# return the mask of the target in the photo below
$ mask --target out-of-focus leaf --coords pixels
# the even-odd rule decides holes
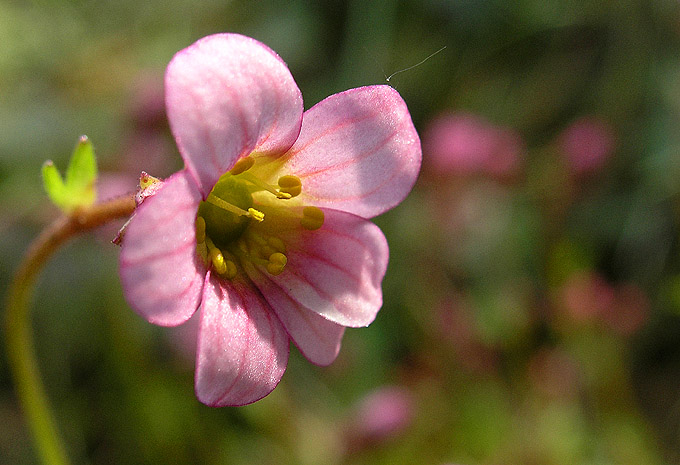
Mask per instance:
[[[96,198],[95,182],[97,177],[97,166],[93,146],[87,136],[81,136],[72,156],[69,166],[66,173],[66,186],[72,194],[78,196],[78,204],[82,206],[92,205]]]
[[[74,150],[67,169],[65,182],[51,160],[44,163],[42,170],[42,174],[44,187],[51,201],[63,211],[69,213],[78,208],[92,205],[96,199],[96,191],[95,187],[97,176],[96,160],[92,144],[86,136],[81,136]]]
[[[63,209],[67,202],[67,197],[65,185],[59,172],[51,160],[47,160],[42,167],[42,175],[44,188],[50,199],[53,203]]]

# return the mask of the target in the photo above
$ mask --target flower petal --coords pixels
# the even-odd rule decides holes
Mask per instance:
[[[126,298],[131,307],[151,323],[166,326],[173,326],[183,323],[194,313],[199,304],[205,270],[196,253],[195,221],[200,195],[187,171],[180,171],[167,179],[155,195],[147,198],[137,209],[125,231],[119,260],[121,281]]]
[[[196,395],[201,402],[211,406],[243,405],[257,401],[271,392],[279,382],[286,368],[289,352],[289,339],[283,327],[257,290],[237,281],[228,281],[209,275],[205,285],[201,313],[195,380]]]
[[[331,364],[338,355],[345,327],[335,323],[304,307],[291,297],[280,287],[270,279],[268,274],[261,272],[249,262],[245,262],[244,265],[249,276],[260,290],[262,294],[272,307],[281,321],[293,341],[303,355],[312,363],[323,366]]]
[[[255,150],[262,153],[283,153],[292,145],[299,133],[303,110],[301,93],[287,67],[277,54],[259,41],[236,34],[217,34],[203,38],[175,55],[168,66],[165,78],[166,103],[169,122],[186,166],[198,183],[205,198],[221,174],[229,170],[238,158]]]
[[[303,203],[345,211],[367,218],[380,214],[400,203],[410,191],[417,177],[421,163],[421,145],[406,105],[396,90],[388,86],[371,86],[350,90],[330,96],[305,112],[301,133],[293,147],[288,152],[283,170],[299,177],[303,184],[301,199]]]
[[[379,228],[368,220],[348,213],[332,210],[324,210],[325,220],[321,229],[311,231],[301,227],[279,231],[278,236],[286,246],[287,263],[283,272],[275,277],[268,274],[269,279],[297,303],[340,325],[352,327],[366,326],[373,321],[382,304],[381,282],[385,274],[388,260],[388,247],[384,236]],[[286,303],[281,303],[268,293],[266,297],[274,308],[285,307]],[[266,273],[262,266],[257,265],[261,272]]]

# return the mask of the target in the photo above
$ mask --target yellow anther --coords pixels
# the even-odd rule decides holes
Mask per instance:
[[[277,237],[269,237],[266,243],[277,251],[285,254],[286,250],[286,249],[285,245],[283,241]]]
[[[300,221],[301,226],[309,230],[314,230],[318,229],[323,225],[324,221],[324,214],[322,210],[317,207],[310,206],[303,208],[303,216]]]
[[[230,260],[225,261],[226,269],[226,270],[224,274],[228,279],[233,279],[237,274],[237,268],[234,262]]]
[[[229,172],[233,175],[237,175],[242,173],[250,169],[254,165],[255,161],[252,157],[246,157],[241,159],[236,162],[234,166]]]
[[[221,275],[227,272],[227,265],[225,261],[224,257],[222,253],[218,248],[214,247],[215,248],[209,248],[210,260],[216,272]]]
[[[259,222],[263,221],[264,219],[264,213],[260,211],[253,208],[249,208],[248,211],[248,216]]]
[[[269,262],[272,264],[277,264],[283,266],[287,263],[287,259],[286,255],[276,252],[278,253],[273,253],[269,258]]]
[[[272,254],[277,253],[277,250],[268,245],[263,245],[258,249],[258,253],[263,257],[270,257]]]
[[[301,192],[302,188],[302,184],[300,180],[297,176],[289,175],[284,175],[278,179],[279,191],[290,195],[290,197],[294,197],[298,196]]]
[[[196,219],[195,225],[196,229],[196,240],[197,244],[201,244],[201,243],[205,242],[206,233],[205,235],[206,225],[205,220],[200,216],[199,215]]]
[[[280,274],[286,266],[287,262],[287,257],[283,254],[278,252],[271,255],[268,262],[266,266],[267,271],[271,274],[276,276]]]

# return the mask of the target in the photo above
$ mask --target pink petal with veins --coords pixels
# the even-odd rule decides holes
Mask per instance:
[[[138,207],[125,232],[119,260],[121,281],[127,301],[138,313],[152,323],[164,326],[174,326],[182,323],[190,317],[199,305],[205,270],[197,258],[195,234],[195,219],[200,196],[187,171],[180,171],[166,180],[160,190]]]
[[[287,264],[284,272],[277,276],[271,276],[270,280],[277,285],[285,295],[301,305],[337,324],[352,327],[366,326],[373,321],[382,304],[381,282],[385,274],[388,260],[388,247],[384,235],[378,227],[369,221],[348,213],[332,210],[324,210],[325,220],[321,228],[311,232],[301,227],[282,231],[278,235],[286,245]],[[288,300],[275,293],[266,297],[273,308],[290,306]]]
[[[260,290],[275,311],[293,341],[303,355],[312,363],[323,366],[331,364],[338,355],[345,327],[330,321],[316,313],[304,307],[292,298],[281,288],[270,279],[271,275],[263,273],[248,263],[246,267],[249,276]]]
[[[283,327],[257,290],[242,283],[207,276],[201,309],[201,318],[197,354],[195,381],[196,395],[201,402],[214,407],[243,405],[257,401],[271,392],[279,382],[286,368],[289,352],[289,339]]]
[[[169,122],[186,166],[197,182],[205,199],[221,174],[229,170],[239,157],[245,156],[254,150],[260,153],[283,153],[292,145],[299,134],[303,111],[301,94],[286,65],[275,52],[256,40],[236,34],[216,34],[204,38],[176,54],[168,66],[165,77],[166,103]]]
[[[303,203],[345,211],[367,218],[378,215],[400,203],[410,191],[417,177],[421,163],[421,145],[406,105],[398,92],[388,86],[371,86],[350,90],[330,96],[305,112],[300,136],[285,158],[285,163],[281,171],[293,173],[303,181],[303,191],[300,198]]]

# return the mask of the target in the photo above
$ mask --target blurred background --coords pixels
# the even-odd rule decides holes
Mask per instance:
[[[0,0],[0,290],[3,295],[27,245],[58,214],[41,189],[40,166],[50,158],[63,170],[79,135],[87,133],[98,151],[101,199],[135,189],[141,169],[163,178],[182,166],[164,115],[163,70],[173,54],[204,35],[225,31],[241,32],[266,43],[286,60],[309,107],[327,96],[352,87],[376,84],[442,50],[420,65],[388,80],[406,100],[423,143],[423,170],[414,191],[401,206],[376,219],[390,242],[391,261],[384,283],[384,307],[370,328],[347,331],[338,361],[326,369],[311,365],[294,349],[282,383],[268,398],[247,407],[214,409],[199,404],[193,393],[193,353],[191,328],[164,329],[147,324],[124,303],[117,273],[117,248],[110,244],[119,224],[71,242],[49,262],[39,281],[32,316],[42,374],[69,452],[75,463],[108,464],[637,464],[680,463],[680,5],[676,0],[564,1],[437,0],[199,1]],[[38,459],[15,397],[4,350],[0,356],[0,464],[36,464]]]

